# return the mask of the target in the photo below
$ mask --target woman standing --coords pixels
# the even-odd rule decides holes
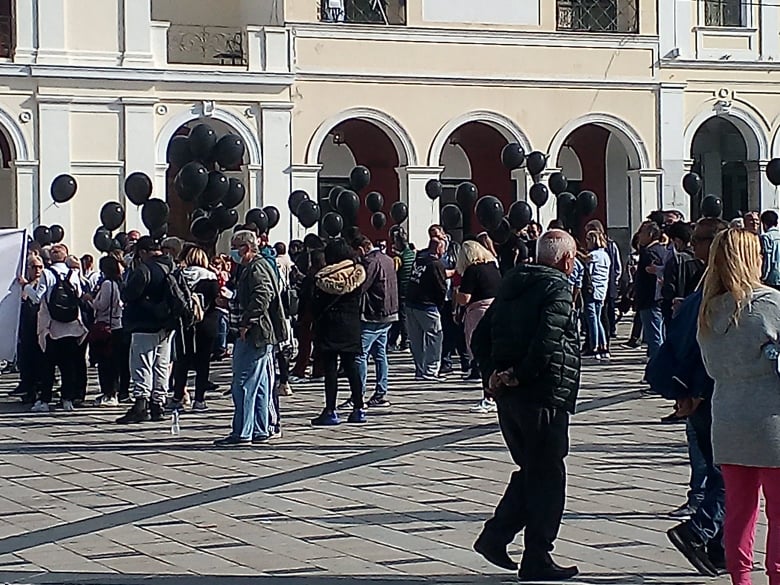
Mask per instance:
[[[344,371],[350,385],[353,409],[347,421],[353,423],[362,423],[366,421],[363,401],[362,384],[358,370],[357,359],[362,352],[360,310],[360,287],[366,279],[365,269],[355,260],[353,251],[342,237],[328,242],[324,254],[327,265],[315,275],[315,288],[313,304],[315,350],[324,365],[326,406],[322,413],[311,421],[312,426],[332,426],[340,423],[336,409],[338,389],[338,361]]]
[[[90,356],[96,360],[98,369],[98,377],[101,394],[95,401],[95,406],[119,406],[118,397],[120,374],[122,367],[122,308],[120,284],[122,277],[119,263],[114,256],[103,256],[98,263],[103,279],[90,303],[95,313],[95,320],[88,337],[90,344]]]
[[[456,264],[456,271],[463,277],[454,301],[460,306],[465,307],[464,322],[464,329],[468,356],[472,363],[472,369],[475,369],[473,354],[471,350],[471,339],[474,331],[495,297],[501,282],[501,273],[498,267],[495,255],[477,241],[465,241],[462,245]],[[487,380],[483,380],[483,395],[478,405],[472,408],[472,412],[483,414],[492,413],[498,411],[495,402],[485,389]]]
[[[209,267],[208,255],[201,247],[191,246],[184,251],[182,274],[192,292],[200,302],[204,317],[191,328],[178,330],[174,339],[177,357],[173,367],[174,409],[181,409],[189,371],[194,369],[196,374],[195,387],[195,399],[192,411],[206,411],[205,395],[207,390],[214,389],[209,379],[210,371],[210,361],[217,337],[219,316],[216,305],[216,300],[220,290],[217,276]]]
[[[706,369],[715,382],[712,403],[712,438],[715,463],[721,466],[725,487],[725,509],[724,543],[728,571],[734,585],[750,585],[753,566],[753,546],[759,506],[759,494],[763,487],[768,519],[766,565],[770,585],[780,585],[780,382],[778,375],[777,349],[780,344],[780,293],[761,284],[761,253],[759,240],[750,232],[740,229],[729,229],[718,235],[713,242],[703,288],[703,295],[699,318],[698,339]]]
[[[586,267],[590,277],[591,289],[585,297],[585,314],[589,345],[589,354],[599,359],[610,359],[606,333],[601,317],[608,290],[611,260],[606,250],[606,239],[603,233],[592,229],[586,235],[585,242],[588,253]]]

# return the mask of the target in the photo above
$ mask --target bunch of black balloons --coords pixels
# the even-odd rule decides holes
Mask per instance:
[[[701,199],[700,210],[702,216],[708,218],[721,218],[723,211],[723,204],[721,199],[715,195],[710,194]],[[699,174],[694,172],[689,172],[683,177],[682,184],[684,191],[692,197],[696,197],[700,196],[703,186],[703,182]],[[777,180],[780,184],[780,173]],[[767,167],[767,173],[769,176],[769,167]],[[780,172],[780,165],[778,165],[778,172]]]
[[[45,246],[58,243],[62,241],[65,235],[63,227],[55,224],[49,227],[44,225],[40,225],[35,228],[33,232],[33,240],[42,246]]]
[[[245,224],[248,226],[254,226],[260,234],[265,234],[278,225],[280,218],[280,214],[277,208],[272,206],[268,206],[264,208],[254,208],[248,211],[245,217]],[[235,211],[234,208],[228,211]]]
[[[246,188],[240,179],[228,177],[224,172],[240,168],[245,152],[245,145],[240,135],[228,134],[218,138],[213,128],[203,123],[194,127],[187,136],[182,135],[172,138],[168,151],[168,160],[172,167],[178,170],[174,180],[174,190],[183,201],[194,204],[195,208],[190,217],[190,231],[194,239],[203,243],[213,243],[221,232],[230,229],[238,223],[239,215],[235,208],[241,204],[246,194]]]

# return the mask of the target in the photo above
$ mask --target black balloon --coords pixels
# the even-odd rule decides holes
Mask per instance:
[[[703,217],[708,218],[718,218],[722,216],[723,209],[722,200],[714,195],[708,195],[702,200],[701,207],[701,212]]]
[[[150,231],[150,236],[155,240],[159,241],[163,239],[167,236],[169,228],[168,223],[164,223],[159,227],[155,229]]]
[[[46,226],[40,225],[34,229],[33,234],[33,238],[36,242],[42,246],[49,245],[52,241],[52,236],[50,228]]]
[[[539,175],[546,167],[546,156],[542,153],[538,151],[533,151],[527,156],[526,163],[526,167],[529,173],[533,176]]]
[[[203,165],[198,162],[192,162],[185,165],[179,172],[175,180],[178,193],[184,201],[193,201],[198,198],[205,189],[208,184],[209,178],[209,172]]]
[[[121,247],[120,249],[124,250],[126,248],[128,241],[128,235],[124,232],[120,232],[115,235],[114,240],[118,242],[119,243]]]
[[[288,199],[288,205],[289,209],[292,214],[297,216],[299,208],[303,202],[309,200],[309,195],[305,191],[301,190],[296,190],[291,193]]]
[[[342,231],[344,227],[344,221],[341,215],[335,212],[329,212],[322,218],[322,228],[329,236],[334,237],[338,236]]]
[[[212,206],[222,201],[229,191],[230,185],[228,178],[222,172],[216,171],[211,171],[208,175],[207,185],[198,199],[201,206]]]
[[[509,207],[508,220],[512,228],[516,230],[520,230],[526,227],[531,221],[533,217],[532,207],[525,201],[516,201]]]
[[[696,173],[690,173],[686,174],[683,178],[682,183],[683,188],[688,195],[693,196],[697,195],[701,191],[702,185],[702,180],[700,176]]]
[[[448,204],[443,206],[440,213],[440,218],[442,226],[448,231],[456,230],[462,227],[463,216],[461,210],[457,205],[452,204]]]
[[[242,162],[245,150],[245,145],[241,137],[233,134],[228,134],[219,139],[214,150],[214,158],[222,168],[234,168]]]
[[[272,229],[277,226],[280,220],[280,214],[277,208],[272,206],[268,206],[263,209],[268,219],[268,230]]]
[[[577,197],[577,209],[581,217],[585,217],[590,215],[598,208],[598,197],[591,191],[586,190],[579,193]]]
[[[365,200],[367,208],[373,213],[380,212],[384,204],[384,198],[379,192],[373,191],[367,195]]]
[[[164,225],[168,220],[170,210],[168,205],[165,201],[158,199],[151,199],[143,205],[141,213],[142,222],[150,232],[158,229]]]
[[[97,229],[93,237],[93,245],[98,251],[106,253],[110,251],[113,245],[113,239],[110,232],[103,227]]]
[[[568,181],[562,172],[557,172],[550,175],[548,182],[549,188],[552,193],[556,196],[563,192],[565,192],[568,187]]]
[[[135,205],[142,205],[150,198],[153,188],[152,182],[147,174],[140,172],[135,172],[126,177],[124,188],[127,198]]]
[[[199,124],[193,128],[189,136],[191,150],[195,158],[204,161],[210,158],[217,143],[217,139],[215,131],[208,124]]]
[[[100,218],[102,226],[108,230],[113,231],[119,228],[125,220],[125,212],[122,206],[117,202],[108,202],[101,207]]]
[[[195,208],[190,215],[190,222],[191,222],[200,217],[204,217],[208,216],[208,211],[204,209],[199,208]]]
[[[766,175],[769,181],[775,186],[780,186],[780,158],[773,158],[768,162],[766,170]]]
[[[493,241],[499,244],[505,244],[509,239],[512,234],[512,228],[508,219],[503,217],[495,229],[489,231],[488,234]]]
[[[353,190],[358,192],[368,186],[371,180],[371,173],[367,167],[360,165],[351,170],[350,177],[350,185]]]
[[[65,233],[63,227],[59,225],[55,224],[48,229],[50,230],[51,242],[53,244],[60,243],[64,238]]]
[[[230,178],[228,182],[229,184],[227,192],[221,201],[223,205],[228,208],[234,208],[241,204],[244,199],[246,192],[245,187],[241,180],[234,178]]]
[[[332,209],[337,209],[338,202],[338,198],[345,189],[340,186],[335,186],[329,191],[328,198],[329,204]]]
[[[503,205],[499,199],[494,196],[489,195],[481,197],[477,202],[475,210],[477,218],[483,227],[488,231],[498,228],[504,215]]]
[[[404,222],[408,217],[408,207],[404,202],[398,201],[392,205],[391,210],[391,216],[395,223],[399,224]]]
[[[378,212],[373,213],[371,219],[371,224],[376,230],[380,230],[386,226],[387,222],[387,218],[385,214],[380,211],[376,211]]]
[[[456,188],[456,200],[461,209],[465,211],[471,209],[478,199],[478,189],[472,182],[463,182]]]
[[[207,217],[200,217],[191,222],[190,231],[194,239],[203,243],[209,243],[215,240],[219,231],[216,225]]]
[[[308,199],[303,201],[298,208],[298,212],[297,216],[301,224],[306,228],[312,227],[319,221],[321,212],[318,203]]]
[[[557,202],[558,214],[561,218],[575,210],[577,205],[577,198],[572,193],[564,191],[557,196]]]
[[[509,143],[502,149],[501,156],[502,165],[509,170],[514,170],[522,167],[525,161],[525,152],[522,146],[517,143]]]
[[[222,205],[219,205],[213,209],[209,215],[210,220],[220,231],[227,230],[231,228],[238,223],[239,217],[238,212],[233,208],[227,208]]]
[[[536,183],[532,185],[529,191],[529,197],[534,204],[538,207],[544,206],[547,202],[549,198],[549,193],[548,189],[544,184],[540,183]]]
[[[360,205],[360,200],[357,194],[353,191],[349,190],[345,190],[338,196],[337,210],[343,217],[349,221],[354,221],[357,215]]]
[[[246,214],[245,223],[255,225],[261,234],[267,233],[269,226],[269,221],[268,217],[263,209],[256,208],[251,210]]]
[[[425,191],[427,195],[431,200],[435,200],[442,196],[443,190],[443,186],[440,180],[432,179],[426,182]]]
[[[63,174],[54,179],[51,185],[51,195],[54,202],[59,203],[63,203],[68,201],[76,194],[77,188],[77,182],[71,175]]]
[[[167,159],[171,165],[177,168],[180,168],[193,160],[194,156],[192,152],[189,139],[186,136],[178,135],[171,140],[168,147]]]

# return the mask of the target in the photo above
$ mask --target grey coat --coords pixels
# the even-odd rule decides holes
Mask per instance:
[[[734,302],[730,295],[725,294],[715,300],[711,332],[703,333],[699,330],[698,339],[706,369],[715,382],[712,404],[712,435],[715,463],[756,467],[780,467],[780,381],[776,369],[776,362],[765,358],[762,347],[769,342],[780,342],[780,292],[762,286],[753,292],[752,301],[741,310],[736,326],[732,321]]]

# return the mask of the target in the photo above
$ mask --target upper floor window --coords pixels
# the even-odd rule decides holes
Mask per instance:
[[[720,27],[742,27],[746,26],[745,9],[744,0],[704,0],[704,22],[705,26]]]
[[[12,0],[0,0],[0,58],[9,58],[13,56],[14,46],[14,34],[15,30]]]
[[[320,8],[320,20],[324,22],[339,22],[367,24],[404,25],[406,21],[406,0],[319,0]]]
[[[611,33],[639,33],[638,8],[638,0],[557,0],[557,30],[584,32]]]

